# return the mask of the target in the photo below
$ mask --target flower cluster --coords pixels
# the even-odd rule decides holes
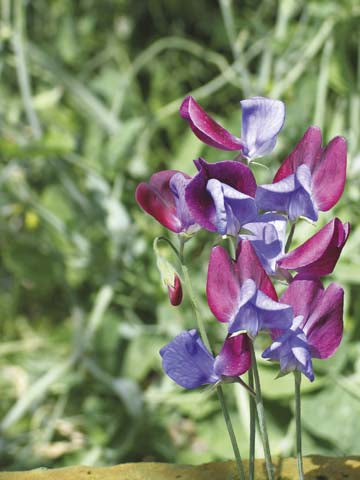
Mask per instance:
[[[147,183],[141,183],[136,189],[136,200],[141,207],[163,225],[183,238],[189,238],[201,229],[232,238],[236,245],[236,254],[234,259],[223,246],[214,246],[210,254],[206,290],[209,307],[218,321],[227,323],[227,334],[219,354],[215,357],[206,347],[196,330],[184,331],[160,351],[165,372],[178,384],[189,389],[206,384],[234,381],[251,367],[250,346],[260,331],[269,332],[272,342],[262,354],[263,358],[279,361],[282,374],[296,370],[301,372],[312,381],[314,377],[312,358],[327,358],[335,352],[342,338],[343,322],[343,288],[332,282],[325,290],[320,278],[332,273],[349,235],[349,224],[334,218],[304,243],[288,252],[296,223],[303,217],[315,223],[321,211],[328,211],[337,203],[343,192],[346,174],[346,141],[341,137],[335,137],[323,148],[320,128],[311,126],[279,168],[271,184],[258,185],[250,167],[253,159],[269,154],[273,149],[285,118],[284,103],[258,96],[242,101],[242,127],[241,138],[233,135],[209,116],[192,97],[186,97],[180,108],[180,114],[201,141],[215,148],[237,152],[236,159],[209,163],[201,157],[194,161],[198,173],[192,177],[183,172],[168,170],[155,173]],[[166,282],[172,305],[178,305],[183,297],[180,276],[174,270]],[[280,279],[289,284],[279,299],[273,283]]]

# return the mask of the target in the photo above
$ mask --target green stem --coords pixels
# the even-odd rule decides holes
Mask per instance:
[[[255,422],[256,418],[255,417],[255,410],[256,404],[254,398],[250,397],[249,399],[250,415],[250,426],[249,449],[249,480],[254,480],[254,471],[255,449],[256,427]],[[250,388],[254,389],[254,378],[252,368],[248,372],[248,383]]]
[[[292,223],[288,238],[286,244],[285,248],[285,252],[286,254],[289,250],[292,242],[293,236],[295,231],[296,223]]]
[[[264,452],[266,467],[268,478],[270,480],[274,480],[274,468],[272,462],[265,419],[264,407],[262,398],[260,381],[259,376],[254,348],[253,343],[251,342],[251,362],[253,371],[255,384],[256,394],[256,405],[259,423],[259,426]]]
[[[298,474],[299,480],[304,480],[303,464],[302,457],[302,448],[301,425],[301,400],[300,396],[301,382],[301,372],[297,371],[294,371],[295,387],[295,408],[296,430],[296,442],[297,458]]]
[[[200,314],[199,309],[192,285],[192,284],[184,258],[184,248],[185,240],[180,237],[179,259],[180,257],[184,281],[186,287],[191,301],[201,338],[210,352],[212,351],[205,327]],[[240,480],[246,480],[241,457],[228,409],[226,405],[222,388],[219,384],[217,387],[217,392],[221,408],[223,414],[233,450]]]

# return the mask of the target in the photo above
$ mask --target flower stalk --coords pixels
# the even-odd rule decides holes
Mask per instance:
[[[299,480],[304,480],[304,476],[302,454],[302,443],[301,420],[301,399],[300,395],[301,385],[301,372],[294,370],[295,390],[295,409],[296,431],[296,448],[297,456],[298,476]]]

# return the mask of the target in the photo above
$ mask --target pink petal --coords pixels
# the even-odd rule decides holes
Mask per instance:
[[[295,277],[283,294],[280,299],[280,302],[289,305],[293,308],[294,317],[301,315],[304,317],[302,323],[298,326],[303,329],[306,321],[312,311],[319,295],[323,288],[321,281],[317,278],[301,274]]]
[[[295,148],[291,153],[284,161],[277,172],[274,178],[273,183],[277,182],[290,175],[296,172],[297,168],[301,165],[304,164],[308,165],[311,171],[313,171],[314,166],[322,151],[321,147],[322,139],[321,131],[318,127],[310,126],[307,130],[302,138]]]
[[[210,117],[191,96],[187,96],[180,107],[180,114],[189,124],[194,133],[200,140],[209,145],[224,150],[242,150],[243,144],[241,140],[230,133]]]
[[[236,274],[234,262],[231,259],[227,251],[222,246],[217,246],[212,249],[209,262],[206,288],[208,304],[212,312],[217,319],[222,322],[229,322],[232,318],[240,300],[240,285]]]
[[[324,276],[330,274],[333,270],[349,235],[350,227],[348,223],[344,224],[337,218],[332,220],[319,231],[304,243],[290,252],[278,262],[279,267],[286,269],[293,269],[299,272],[304,272],[318,276]]]
[[[342,137],[334,137],[325,149],[314,167],[312,178],[312,186],[314,199],[319,210],[326,211],[333,207],[337,202],[343,193],[346,177],[346,169],[347,147],[346,140]]]
[[[224,375],[225,376],[236,377],[241,375],[249,369],[251,365],[250,340],[247,334],[241,334],[236,336],[227,338],[219,354],[215,359],[214,368],[215,373],[220,376]]]
[[[341,341],[343,332],[343,308],[344,290],[338,285],[332,282],[326,290],[320,290],[315,304],[303,328],[308,340],[311,350],[312,356],[318,358],[328,358],[335,352]]]
[[[176,215],[176,208],[175,203],[172,205],[166,202],[151,185],[144,183],[140,183],[136,189],[135,196],[137,202],[141,208],[149,214],[153,216],[156,220],[167,228],[177,233],[181,231],[182,226],[180,221]]]
[[[252,279],[255,283],[258,289],[259,289],[269,297],[275,301],[279,300],[278,299],[275,289],[270,279],[266,273],[250,241],[246,240],[241,240],[238,245],[237,251],[236,270],[239,280],[241,284],[248,279]]]

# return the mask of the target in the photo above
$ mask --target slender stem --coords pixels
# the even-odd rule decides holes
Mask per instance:
[[[188,291],[195,315],[200,335],[205,345],[210,352],[212,351],[205,327],[200,314],[199,309],[192,285],[192,284],[184,258],[184,239],[180,237],[180,241],[179,256],[181,260],[181,265],[185,284]],[[225,421],[232,446],[236,462],[240,480],[246,480],[241,457],[228,409],[226,405],[222,388],[219,384],[217,387],[217,392],[220,404]]]
[[[295,408],[296,430],[296,442],[297,458],[298,474],[299,480],[304,480],[303,464],[302,457],[302,448],[301,425],[301,400],[300,396],[301,382],[301,372],[297,371],[294,371],[295,387]]]
[[[254,480],[254,471],[255,449],[256,428],[255,421],[256,419],[255,414],[255,410],[256,404],[254,398],[249,398],[250,416],[250,426],[249,449],[249,480]],[[248,372],[248,383],[250,388],[254,389],[254,378],[252,368]]]
[[[292,242],[293,236],[295,231],[296,223],[292,223],[288,238],[286,244],[285,248],[285,252],[286,254],[289,250]]]
[[[259,426],[264,452],[266,467],[268,478],[270,480],[274,480],[274,468],[272,462],[269,444],[267,431],[265,417],[264,408],[262,399],[261,388],[254,347],[251,341],[251,356],[252,362],[251,362],[253,371],[255,384],[256,394],[256,405],[259,423]]]

